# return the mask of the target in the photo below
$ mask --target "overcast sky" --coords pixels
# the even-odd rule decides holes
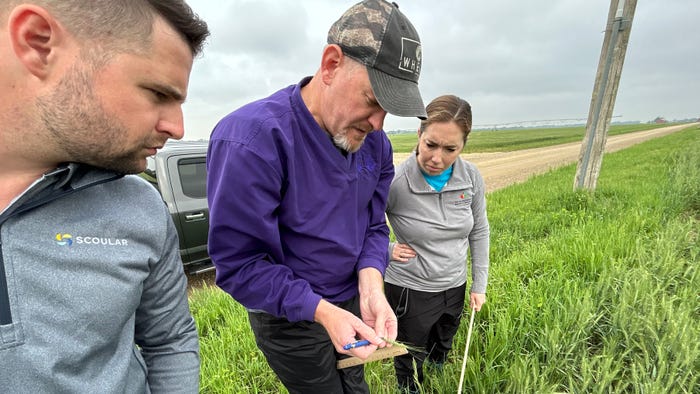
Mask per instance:
[[[463,97],[472,104],[475,126],[501,125],[518,122],[524,125],[533,125],[542,120],[563,119],[586,119],[588,113],[610,5],[610,0],[438,0],[432,1],[396,1],[419,32],[422,42],[423,64],[419,85],[425,104],[437,96],[448,93]],[[245,103],[261,98],[316,72],[329,26],[356,1],[334,0],[187,0],[192,8],[209,24],[212,34],[202,55],[195,60],[184,110],[187,140],[206,139],[219,119]],[[638,0],[612,121],[650,121],[659,115],[671,120],[700,116],[700,0]],[[384,130],[417,129],[418,119],[387,116]]]

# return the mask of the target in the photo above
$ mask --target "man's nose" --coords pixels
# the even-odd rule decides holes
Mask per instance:
[[[383,129],[383,123],[385,119],[387,112],[382,109],[380,109],[373,112],[368,119],[369,123],[373,126],[373,130],[379,130]]]
[[[159,120],[156,126],[156,131],[163,133],[168,134],[170,138],[178,140],[184,137],[184,119],[181,106],[178,104],[177,106],[173,106],[168,108],[163,111]]]

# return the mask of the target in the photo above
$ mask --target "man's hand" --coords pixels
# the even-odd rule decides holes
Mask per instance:
[[[361,315],[364,322],[374,329],[378,337],[387,339],[389,341],[394,341],[397,335],[397,319],[394,312],[390,306],[383,291],[383,279],[381,273],[373,268],[366,268],[359,271],[359,288]],[[379,347],[391,345],[384,341]]]
[[[384,346],[385,342],[377,334],[372,328],[363,322],[360,318],[349,312],[330,303],[325,300],[321,300],[315,312],[315,321],[323,325],[327,332],[337,352],[345,354],[350,354],[364,360],[377,349],[378,346]],[[354,342],[360,339],[366,339],[370,341],[370,345],[358,347],[348,350],[342,349],[346,345]]]

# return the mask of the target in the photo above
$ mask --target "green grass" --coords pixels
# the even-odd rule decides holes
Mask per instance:
[[[492,131],[473,131],[469,136],[465,153],[484,152],[503,152],[548,146],[578,141],[582,141],[585,134],[585,126],[578,127],[515,129]],[[417,133],[410,133],[406,134],[393,134],[389,135],[395,152],[410,152],[415,148],[417,141]],[[635,124],[631,125],[612,125],[608,132],[608,136],[653,129],[670,125],[668,124]]]
[[[491,266],[487,302],[475,319],[465,374],[465,393],[700,393],[700,241],[700,128],[696,126],[605,156],[596,193],[572,192],[575,165],[566,166],[488,195],[489,217],[492,228]],[[286,392],[272,373],[254,343],[243,308],[216,287],[195,290],[189,299],[201,336],[203,393],[271,393]],[[423,389],[429,393],[455,392],[458,385],[469,318],[467,310],[443,374],[427,373]],[[366,377],[373,393],[394,393],[395,379],[390,359],[366,364]]]
[[[201,369],[200,392],[205,393],[273,393],[286,391],[271,371],[262,353],[257,349],[252,332],[248,324],[247,311],[219,288],[204,285],[201,288],[194,290],[190,296],[190,306],[196,321],[200,337]]]

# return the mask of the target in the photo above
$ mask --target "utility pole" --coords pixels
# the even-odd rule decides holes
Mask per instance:
[[[581,148],[574,184],[574,190],[584,188],[591,191],[595,190],[602,162],[609,127],[612,115],[629,38],[637,0],[611,0],[604,40],[601,52],[587,123],[585,136]]]

